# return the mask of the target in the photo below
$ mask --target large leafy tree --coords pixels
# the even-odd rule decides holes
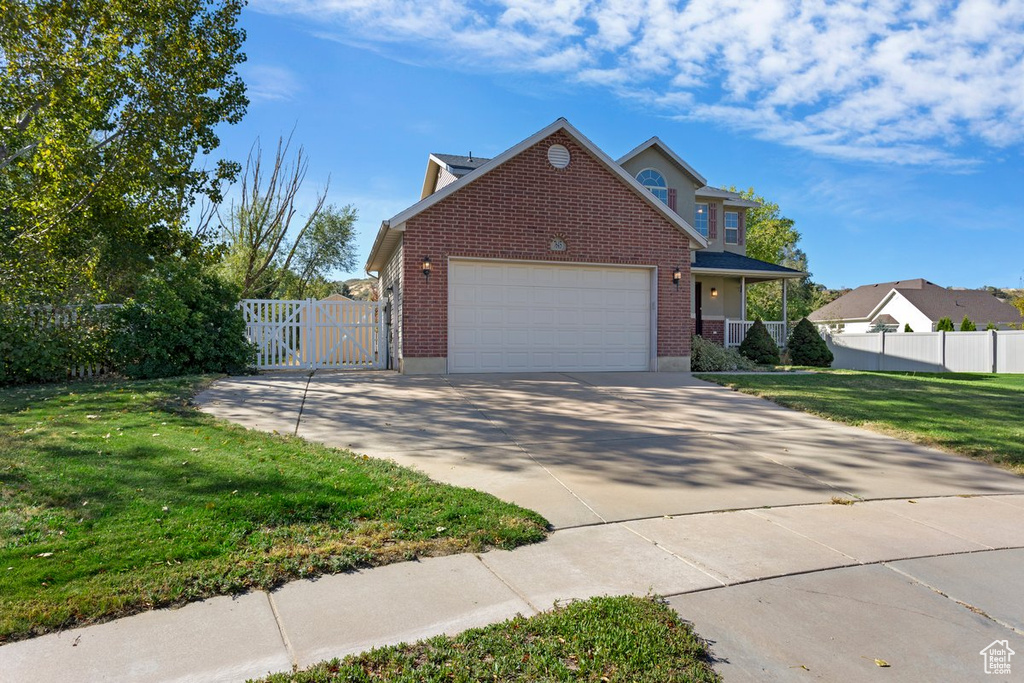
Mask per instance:
[[[163,256],[190,256],[202,246],[202,240],[185,227],[190,209],[204,194],[216,202],[220,184],[237,172],[237,165],[219,161],[210,168],[197,168],[196,159],[213,151],[219,145],[215,126],[240,120],[248,102],[236,68],[243,60],[244,33],[236,24],[243,0],[150,0],[142,4],[126,0],[0,0],[0,197],[0,291],[50,301],[59,296],[109,295]]]
[[[779,205],[757,194],[753,188],[740,192],[744,198],[760,203],[760,207],[748,210],[746,220],[746,250],[749,257],[806,272],[808,276],[788,283],[787,312],[791,320],[804,317],[821,305],[821,288],[810,281],[807,256],[799,246],[801,236],[793,220],[782,215]],[[780,281],[751,285],[747,291],[747,319],[782,320],[782,286]]]

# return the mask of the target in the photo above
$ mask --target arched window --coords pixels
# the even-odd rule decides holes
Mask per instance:
[[[667,184],[662,174],[656,170],[648,168],[641,171],[636,177],[638,182],[654,194],[659,199],[668,205],[668,191]]]

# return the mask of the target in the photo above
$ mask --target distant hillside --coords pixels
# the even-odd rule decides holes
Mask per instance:
[[[350,298],[356,300],[371,300],[373,295],[373,287],[376,280],[371,278],[353,278],[337,283],[340,291]]]

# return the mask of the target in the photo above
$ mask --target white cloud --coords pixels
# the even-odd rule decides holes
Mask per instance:
[[[242,67],[242,74],[245,79],[247,88],[247,95],[252,102],[267,101],[287,101],[292,99],[301,87],[295,74],[287,68],[268,65],[247,64]]]
[[[450,0],[255,0],[252,6],[263,12],[301,14],[318,23],[320,31],[353,34],[377,47],[417,45],[455,66],[549,73],[649,102],[669,116],[707,121],[748,131],[762,138],[841,158],[912,164],[961,164],[976,153],[978,143],[998,148],[1024,143],[1024,0],[834,0],[694,0],[679,4],[666,0],[494,0],[488,3]]]

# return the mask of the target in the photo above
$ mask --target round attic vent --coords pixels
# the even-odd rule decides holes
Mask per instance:
[[[557,169],[564,169],[570,164],[570,154],[566,147],[559,144],[554,144],[549,147],[548,152],[548,159],[551,165]]]

